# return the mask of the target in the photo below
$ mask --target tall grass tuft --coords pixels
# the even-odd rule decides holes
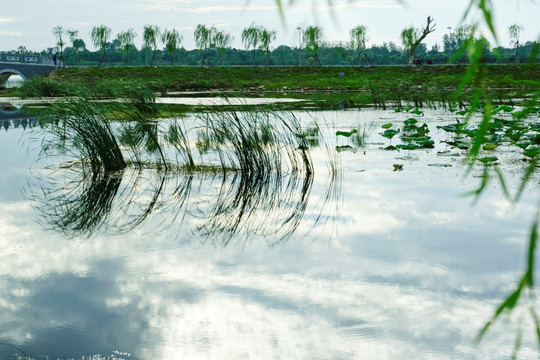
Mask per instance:
[[[180,122],[175,120],[169,123],[168,131],[164,135],[164,140],[168,143],[175,147],[175,148],[182,159],[184,166],[191,170],[195,169],[195,164],[187,132]]]
[[[22,85],[15,90],[15,95],[22,98],[43,97],[52,97],[75,96],[80,95],[85,92],[84,86],[72,83],[62,82],[50,79],[46,77],[36,76],[24,81]]]
[[[280,175],[284,171],[301,171],[312,172],[312,165],[305,139],[296,135],[301,134],[301,129],[298,119],[292,114],[250,109],[244,108],[244,111],[212,112],[200,115],[204,123],[206,140],[209,142],[209,146],[218,152],[222,167],[238,169],[244,176],[256,176],[262,179],[273,173]]]
[[[317,126],[308,132],[300,126],[300,122],[294,115],[284,112],[254,111],[212,112],[199,115],[203,121],[188,131],[180,120],[170,121],[168,129],[146,118],[142,113],[125,102],[107,108],[108,114],[113,110],[125,121],[111,128],[101,112],[89,100],[76,99],[62,105],[63,113],[50,126],[55,130],[56,142],[51,144],[67,150],[77,144],[76,152],[84,164],[89,163],[92,171],[69,183],[63,179],[55,192],[53,185],[41,197],[44,217],[53,227],[71,235],[91,236],[104,227],[117,233],[129,232],[138,227],[150,217],[158,217],[165,227],[180,226],[186,216],[194,221],[193,231],[206,240],[224,246],[245,241],[254,237],[266,239],[271,245],[284,241],[297,232],[300,225],[306,220],[314,226],[328,219],[323,213],[325,206],[334,201],[339,192],[335,186],[337,170],[332,166],[328,192],[310,212],[310,219],[306,217],[314,176],[313,166],[309,151],[309,139],[321,131]],[[102,160],[91,161],[92,144],[71,138],[82,136],[70,122],[87,124],[81,128],[88,127],[92,120],[100,119],[99,125],[109,129],[109,135],[114,140],[113,128],[118,133],[121,144],[132,151],[141,170],[112,173],[101,171]],[[185,177],[166,170],[171,164],[165,156],[165,146],[175,147],[178,154],[177,162],[189,171]],[[196,160],[190,145],[196,141],[196,133],[203,133],[208,152]],[[203,193],[201,187],[192,189],[192,181],[197,178],[209,182],[208,191]],[[157,164],[143,162],[147,154],[157,154],[160,158]],[[117,175],[133,174],[132,181],[124,179],[122,188]],[[171,194],[167,186],[171,179],[180,181]],[[87,133],[86,138],[102,139],[102,134]],[[216,194],[214,181],[221,178],[221,186]],[[83,201],[95,209],[95,213],[85,205]],[[166,172],[158,171],[163,163]],[[319,215],[312,217],[313,211],[319,211]],[[98,108],[103,110],[103,104],[98,103]],[[192,191],[197,195],[190,200]],[[78,209],[89,214],[80,214]],[[70,190],[64,194],[62,189]]]
[[[139,80],[102,80],[89,89],[87,91],[88,96],[94,99],[108,99],[117,100],[127,104],[136,110],[146,115],[154,115],[158,114],[158,109],[156,103],[155,84]]]
[[[201,115],[204,125],[199,137],[199,142],[203,138],[206,147],[217,152],[223,169],[234,168],[238,171],[224,175],[222,187],[217,197],[208,208],[202,209],[198,213],[209,214],[203,224],[197,227],[197,232],[204,238],[224,246],[255,236],[264,238],[272,244],[286,240],[296,231],[304,216],[313,182],[313,167],[306,138],[303,134],[299,121],[293,114],[260,110],[249,110],[245,107],[243,111],[213,112]]]
[[[122,127],[120,139],[123,145],[126,145],[132,149],[136,155],[137,161],[140,167],[141,158],[140,154],[148,154],[157,155],[160,161],[156,164],[158,168],[163,167],[166,171],[168,168],[168,160],[165,155],[160,139],[159,125],[158,121],[149,118],[141,111],[136,107],[131,104],[123,104],[116,108],[122,119],[127,120],[122,123]]]
[[[125,101],[126,101],[136,110],[140,113],[146,115],[155,115],[159,113],[156,103],[156,96],[154,90],[149,83],[139,81],[128,83],[124,90]]]
[[[71,155],[80,160],[83,166],[89,166],[92,173],[97,174],[103,171],[107,173],[123,169],[127,166],[103,107],[84,98],[75,98],[63,101],[53,105],[54,117],[50,117],[44,120],[55,137],[42,145],[45,152],[56,149]]]

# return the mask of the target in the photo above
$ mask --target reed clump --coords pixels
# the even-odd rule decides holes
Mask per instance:
[[[279,175],[283,170],[292,172],[304,171],[310,174],[313,170],[305,137],[299,136],[302,132],[300,122],[293,114],[260,110],[254,110],[244,107],[242,111],[212,112],[200,115],[204,125],[206,147],[216,151],[222,166],[235,168],[245,175],[255,175],[263,177],[270,172],[275,172]]]
[[[83,98],[74,98],[65,100],[52,106],[55,116],[47,117],[44,121],[47,128],[54,136],[52,140],[48,140],[43,143],[43,149],[46,153],[50,150],[60,150],[61,153],[70,154],[81,161],[83,168],[89,168],[92,174],[98,174],[102,171],[106,173],[121,170],[127,166],[117,141],[115,134],[104,108],[98,104]]]
[[[85,87],[77,83],[65,82],[60,82],[53,79],[45,78],[47,77],[36,76],[27,80],[19,87],[14,90],[14,95],[24,99],[28,98],[43,97],[61,97],[78,96],[85,93]]]
[[[135,80],[102,80],[87,90],[87,96],[96,99],[105,100],[103,99],[114,100],[126,103],[134,109],[146,115],[154,115],[158,114],[158,108],[156,102],[156,90],[153,84],[140,80]]]
[[[311,173],[313,169],[309,153],[309,144],[303,133],[298,120],[292,113],[254,109],[247,106],[231,111],[213,111],[199,114],[197,121],[187,129],[181,118],[157,121],[150,116],[155,110],[156,98],[148,88],[132,88],[123,100],[110,103],[103,103],[87,97],[70,98],[51,106],[53,115],[46,117],[44,124],[53,137],[43,144],[44,152],[59,150],[63,153],[72,155],[94,174],[112,172],[125,168],[128,162],[142,168],[153,162],[156,169],[182,168],[189,172],[196,172],[198,168],[219,167],[224,173],[233,169],[245,176],[253,176],[264,179],[287,172],[302,172]]]
[[[62,183],[61,188],[68,189],[67,193],[50,186],[45,194],[37,196],[43,205],[43,215],[48,223],[70,236],[90,236],[103,229],[121,232],[132,231],[153,214],[159,214],[165,209],[177,206],[179,211],[172,211],[173,218],[166,226],[176,226],[176,217],[192,216],[197,224],[192,228],[203,238],[224,246],[256,236],[275,243],[283,241],[296,232],[305,214],[313,182],[314,172],[309,150],[312,144],[310,139],[318,136],[319,128],[305,129],[294,115],[289,113],[253,110],[247,107],[232,112],[210,112],[202,114],[188,127],[181,119],[165,120],[159,123],[149,119],[129,101],[106,105],[82,98],[74,98],[60,105],[56,116],[49,119],[47,129],[51,129],[55,140],[49,143],[51,150],[57,149],[74,154],[83,165],[83,172],[71,184]],[[191,184],[195,176],[205,179],[221,179],[221,189],[217,195],[213,190],[202,202],[198,196],[190,202]],[[124,164],[115,169],[122,169],[127,165],[140,168],[114,172],[108,161],[111,156],[117,161],[121,158]],[[172,193],[166,191],[171,179],[177,179],[181,182]],[[132,185],[119,180],[127,174],[134,174]],[[95,151],[96,143],[105,144],[110,152]],[[148,155],[156,156],[155,161],[149,161]],[[122,121],[110,122],[120,115]],[[78,169],[72,165],[71,170],[76,174]],[[196,145],[204,141],[204,149]],[[96,209],[93,213],[86,204]],[[151,174],[147,180],[142,174]]]

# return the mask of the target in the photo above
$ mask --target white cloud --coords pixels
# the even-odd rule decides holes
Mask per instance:
[[[332,11],[346,9],[355,9],[359,8],[368,9],[380,9],[401,8],[405,6],[397,2],[390,3],[372,2],[351,2],[349,3],[336,5],[332,5],[317,7],[317,11],[320,12]]]
[[[185,10],[186,5],[194,3],[193,1],[189,0],[153,0],[153,1],[141,3],[142,4],[129,4],[134,8],[139,8],[144,5],[144,11],[170,11]]]
[[[273,11],[277,10],[277,6],[240,6],[236,7],[220,6],[210,6],[208,7],[202,7],[189,10],[186,12],[202,14],[203,13],[215,12],[236,11],[248,11],[246,10],[255,11],[268,11],[272,10]]]
[[[22,37],[23,35],[23,34],[19,32],[7,31],[0,31],[0,36],[5,36],[18,37]]]

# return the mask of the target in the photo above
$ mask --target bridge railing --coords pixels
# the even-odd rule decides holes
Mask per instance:
[[[1,52],[0,55],[0,62],[26,63],[27,64],[43,64],[52,65],[53,61],[52,57],[48,56],[38,55],[31,55],[19,54],[5,53]]]

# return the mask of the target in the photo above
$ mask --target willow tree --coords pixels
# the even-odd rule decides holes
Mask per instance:
[[[350,37],[351,45],[356,51],[357,56],[354,63],[356,65],[360,64],[362,52],[364,55],[364,57],[367,61],[366,43],[368,39],[367,36],[367,27],[363,25],[359,25],[354,28],[350,30]]]
[[[214,40],[214,36],[216,32],[215,26],[208,27],[202,24],[198,24],[195,29],[194,34],[196,45],[200,50],[204,50],[204,56],[200,66],[204,65],[207,59],[207,51],[211,44]]]
[[[268,30],[261,26],[260,39],[261,44],[259,48],[262,52],[266,54],[265,59],[265,64],[268,65],[270,52],[269,47],[270,49],[270,45],[276,38],[276,34],[278,33],[274,30]]]
[[[60,49],[60,63],[62,67],[65,67],[64,58],[63,47],[64,49],[65,43],[62,36],[66,34],[66,32],[62,26],[55,26],[57,27],[53,27],[52,31],[56,38],[56,44]]]
[[[321,28],[317,26],[308,26],[303,33],[303,40],[308,51],[313,55],[311,62],[312,65],[321,65],[320,61],[318,57],[318,51],[320,47],[321,42],[323,33]]]
[[[183,39],[182,35],[180,35],[176,29],[169,30],[165,29],[162,35],[161,39],[165,46],[167,51],[172,57],[171,65],[177,60],[175,55],[176,51],[180,46]]]
[[[253,60],[254,66],[257,66],[256,51],[258,47],[261,42],[261,34],[263,29],[259,26],[256,26],[253,22],[249,27],[245,28],[242,32],[242,40],[247,50],[252,49]]]
[[[457,28],[454,33],[456,44],[458,50],[457,55],[462,54],[462,56],[458,63],[462,63],[466,59],[467,55],[467,49],[470,43],[475,41],[473,35],[476,29],[471,25],[466,24]]]
[[[219,65],[223,64],[225,53],[227,48],[230,48],[231,43],[232,45],[233,38],[231,34],[222,30],[221,31],[217,31],[214,36],[214,43],[217,50],[220,54],[220,58]]]
[[[155,25],[144,25],[143,38],[144,46],[147,48],[151,48],[153,52],[151,61],[150,65],[153,65],[157,50],[158,42],[160,35],[160,28]]]
[[[129,58],[129,52],[132,47],[134,47],[133,43],[134,39],[137,35],[133,29],[134,28],[130,28],[126,31],[124,31],[120,32],[117,36],[118,41],[119,40],[121,46],[125,52],[126,58],[125,63],[128,64]]]
[[[98,66],[100,67],[106,56],[106,47],[107,43],[111,36],[112,30],[108,27],[104,25],[99,26],[94,26],[90,34],[91,36],[92,42],[94,46],[99,48],[102,50],[103,54]]]
[[[82,40],[78,38],[79,34],[79,31],[75,29],[68,29],[66,32],[70,40],[71,45],[76,55],[76,59],[75,61],[77,66],[79,63],[79,53],[80,49],[82,46],[83,42]]]
[[[415,56],[415,52],[417,48],[425,38],[426,36],[435,31],[435,24],[433,24],[433,19],[428,15],[426,25],[423,29],[419,29],[412,27],[406,28],[402,30],[401,35],[402,42],[409,54],[409,63],[410,65],[414,64]]]
[[[515,47],[515,61],[517,62],[519,58],[518,49],[519,51],[519,37],[522,30],[523,32],[523,26],[515,24],[508,26],[508,34],[510,38],[510,45],[516,46]]]

